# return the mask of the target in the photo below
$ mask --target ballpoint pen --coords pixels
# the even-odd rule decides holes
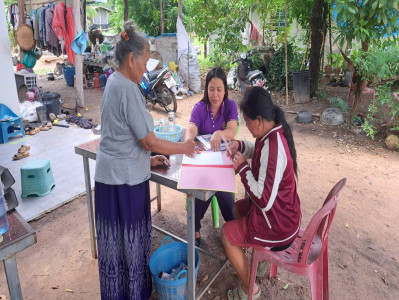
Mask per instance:
[[[227,151],[229,152],[230,156],[232,156],[232,153],[229,147],[229,145],[223,133],[222,135],[222,139],[226,146]]]

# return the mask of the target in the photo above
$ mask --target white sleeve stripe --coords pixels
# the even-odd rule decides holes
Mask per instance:
[[[287,165],[287,159],[284,147],[282,143],[281,137],[279,133],[277,133],[278,151],[276,170],[273,185],[272,192],[269,199],[267,206],[262,210],[267,211],[271,209],[273,205],[277,195],[279,186],[283,176],[285,170]]]
[[[249,158],[253,156],[255,145],[254,143],[246,141],[242,141],[244,144],[244,148],[245,146],[244,152],[242,153],[245,158]]]
[[[253,175],[250,181],[247,174],[248,186],[250,187],[250,191],[258,198],[261,198],[263,193],[266,174],[266,169],[268,164],[269,148],[269,140],[266,140],[263,147],[262,147],[260,159],[261,165],[260,163],[260,168],[259,172],[258,181],[254,180]]]

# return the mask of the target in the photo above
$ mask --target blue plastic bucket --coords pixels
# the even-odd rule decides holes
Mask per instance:
[[[165,272],[170,273],[172,269],[183,263],[187,265],[187,244],[182,242],[174,242],[171,237],[167,236],[162,241],[162,245],[151,256],[149,264],[150,269],[158,299],[163,300],[187,300],[187,271],[182,271],[177,277],[178,279],[172,281],[164,280],[158,277],[161,272]],[[195,250],[195,278],[197,278],[197,274],[199,263],[199,256],[197,250]],[[166,239],[171,242],[165,244]]]
[[[71,66],[73,67],[68,66],[63,68],[63,72],[66,83],[69,86],[74,86],[74,79],[75,71],[75,67]]]

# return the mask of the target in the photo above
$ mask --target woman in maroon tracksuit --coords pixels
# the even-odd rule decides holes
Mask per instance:
[[[272,251],[280,251],[289,247],[299,233],[301,216],[300,201],[297,193],[296,180],[297,167],[296,158],[296,152],[291,130],[285,119],[281,108],[273,104],[269,92],[262,88],[254,87],[246,93],[240,107],[247,127],[255,139],[255,143],[246,141],[232,141],[230,145],[234,167],[239,175],[249,197],[236,202],[234,209],[236,220],[227,222],[222,230],[222,240],[227,256],[243,282],[241,286],[228,292],[228,299],[246,299],[248,291],[250,270],[243,248],[249,248],[256,244]],[[255,284],[253,300],[260,297],[260,289]],[[260,263],[258,269],[264,269],[264,263]],[[245,159],[252,159],[251,164]]]

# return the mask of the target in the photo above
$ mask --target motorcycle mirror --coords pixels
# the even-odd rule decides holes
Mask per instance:
[[[247,56],[246,57],[246,53],[241,53],[240,58],[244,60],[245,60]]]

